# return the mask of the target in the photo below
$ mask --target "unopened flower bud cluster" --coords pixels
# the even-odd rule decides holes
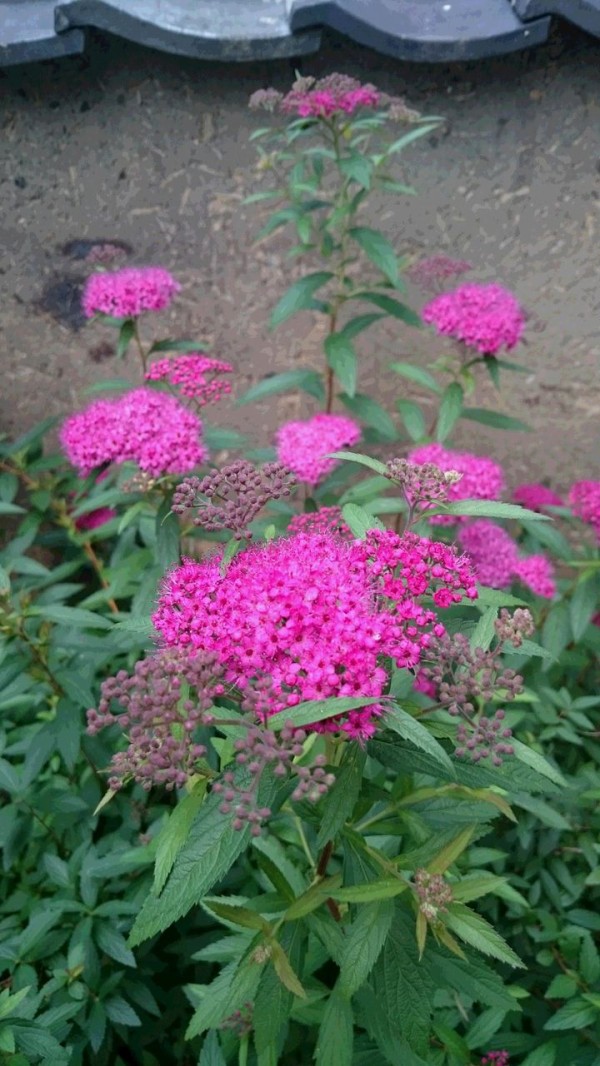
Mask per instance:
[[[189,509],[197,509],[193,524],[208,531],[231,530],[236,539],[251,538],[250,523],[269,501],[289,496],[295,484],[294,478],[287,468],[277,461],[268,463],[258,469],[248,460],[238,460],[201,479],[195,476],[184,479],[177,488],[173,497],[172,510],[178,515]]]
[[[451,887],[440,874],[433,874],[421,867],[415,872],[414,879],[415,892],[419,901],[419,911],[431,922],[438,918],[440,913],[447,911],[448,905],[453,901],[453,895]]]

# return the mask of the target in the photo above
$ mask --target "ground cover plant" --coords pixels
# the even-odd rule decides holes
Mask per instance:
[[[235,367],[194,338],[146,342],[146,322],[177,300],[178,281],[162,266],[99,269],[87,279],[82,310],[114,332],[116,355],[140,365],[136,387],[121,379],[93,388],[83,407],[60,421],[58,451],[47,445],[50,422],[0,446],[0,510],[6,524],[0,550],[0,842],[4,872],[0,894],[0,1062],[9,1063],[237,1066],[474,1066],[592,1066],[600,1060],[600,978],[598,898],[600,482],[578,480],[564,498],[545,484],[524,484],[510,492],[497,459],[452,447],[458,421],[526,432],[512,416],[476,405],[480,374],[493,382],[526,369],[527,312],[503,285],[461,280],[471,264],[441,255],[409,263],[370,222],[370,194],[390,194],[407,210],[414,191],[401,180],[400,156],[440,122],[343,75],[300,79],[286,95],[266,89],[250,100],[269,117],[255,133],[262,187],[249,198],[268,213],[260,237],[290,232],[290,265],[296,276],[272,312],[273,329],[306,311],[324,317],[323,363],[267,378],[234,401],[242,405],[297,388],[306,394],[309,415],[281,425],[267,451],[214,422],[236,386]],[[361,390],[361,361],[369,358],[369,329],[387,315],[403,334],[424,327],[439,333],[440,356],[432,366],[393,362],[398,388],[392,411]],[[406,274],[426,295],[420,315],[408,305]]]

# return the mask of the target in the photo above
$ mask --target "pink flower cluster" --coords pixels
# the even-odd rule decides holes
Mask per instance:
[[[318,414],[307,420],[287,422],[276,433],[277,452],[278,460],[295,474],[297,478],[313,487],[332,472],[339,465],[338,461],[327,457],[329,453],[353,445],[360,439],[361,431],[357,423],[345,416],[329,414]]]
[[[600,542],[600,481],[582,480],[573,484],[569,493],[569,503],[575,515],[594,529],[597,538]]]
[[[66,419],[60,430],[60,439],[63,450],[80,475],[86,477],[97,468],[111,463],[136,462],[141,470],[154,477],[164,474],[185,474],[206,459],[207,451],[201,439],[202,424],[197,415],[186,408],[174,397],[143,387],[124,393],[116,400],[98,400]]]
[[[281,101],[280,110],[285,114],[294,114],[304,118],[311,117],[328,118],[337,113],[341,113],[350,115],[361,108],[374,108],[379,105],[381,98],[380,94],[372,84],[361,85],[356,79],[343,75],[333,74],[315,83],[312,79],[301,79]]]
[[[103,507],[81,515],[75,519],[75,526],[80,532],[91,531],[98,528],[117,517],[117,511],[110,508]]]
[[[343,520],[341,507],[336,506],[320,507],[317,511],[293,515],[288,526],[289,533],[335,533],[347,539],[354,539],[349,528]]]
[[[436,296],[423,308],[422,315],[424,321],[435,326],[439,333],[450,336],[485,355],[495,355],[502,349],[510,350],[515,347],[523,334],[525,319],[523,311],[515,297],[508,291],[498,284],[488,284],[466,283],[450,292]]]
[[[444,282],[451,278],[467,273],[472,269],[472,264],[463,260],[456,260],[443,254],[439,254],[424,259],[411,266],[407,272],[410,279],[424,290],[438,292],[443,286]]]
[[[387,679],[379,656],[389,656],[401,667],[414,667],[433,635],[445,632],[434,610],[422,606],[417,598],[430,593],[437,608],[477,596],[474,575],[469,562],[451,547],[407,534],[403,538],[391,531],[372,530],[364,541],[350,542],[330,533],[301,533],[247,549],[237,555],[222,575],[218,556],[199,563],[188,559],[165,579],[153,623],[165,646],[202,650],[214,653],[225,668],[225,679],[243,691],[267,678],[261,715],[277,713],[306,700],[334,697],[380,697]],[[373,734],[380,703],[349,712],[340,723],[330,719],[314,729],[329,731],[342,729],[352,737],[364,738]]]
[[[160,359],[151,364],[144,378],[149,381],[165,380],[170,384],[178,387],[182,395],[195,400],[196,404],[201,407],[218,401],[224,396],[231,393],[231,382],[219,376],[233,373],[233,367],[227,362],[207,357],[200,353],[191,353],[172,358]]]
[[[99,313],[119,318],[135,318],[145,311],[160,311],[169,306],[175,294],[180,291],[181,286],[166,269],[159,267],[146,267],[142,268],[128,267],[109,273],[92,274],[87,280],[82,297],[82,306],[86,317],[90,318]]]
[[[506,531],[491,520],[480,519],[463,526],[460,531],[458,538],[462,547],[468,554],[475,568],[478,580],[481,584],[496,588],[507,589],[516,578],[532,590],[535,594],[545,598],[552,598],[556,593],[556,587],[553,568],[549,559],[544,555],[533,555],[520,557],[517,545]]]
[[[481,1066],[509,1066],[510,1058],[509,1053],[505,1050],[501,1050],[497,1051],[488,1051],[481,1059]]]
[[[454,470],[462,475],[459,481],[447,485],[447,500],[454,501],[469,499],[483,499],[494,500],[499,499],[504,487],[504,474],[501,466],[488,457],[478,456],[468,452],[453,451],[438,443],[430,443],[417,448],[409,453],[409,458],[413,463],[420,464],[432,463],[445,472]],[[454,516],[437,517],[434,523],[442,525],[465,521],[465,519]]]
[[[519,504],[531,510],[541,512],[545,511],[548,506],[563,506],[563,500],[551,489],[539,483],[520,484],[514,491],[513,499]]]

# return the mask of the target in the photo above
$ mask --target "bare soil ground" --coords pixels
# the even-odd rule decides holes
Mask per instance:
[[[114,338],[103,327],[80,325],[77,289],[91,268],[77,247],[65,256],[64,243],[86,239],[122,240],[131,246],[130,263],[161,263],[172,270],[185,286],[173,312],[152,323],[161,334],[194,336],[210,342],[216,354],[236,364],[238,392],[267,374],[294,366],[319,365],[319,328],[308,313],[272,334],[267,329],[268,312],[292,276],[285,236],[257,247],[252,242],[260,224],[259,210],[241,204],[245,193],[259,187],[249,135],[257,121],[245,105],[251,91],[272,84],[284,89],[293,78],[292,63],[229,65],[194,62],[99,36],[90,39],[86,56],[0,72],[0,180],[3,222],[0,249],[2,364],[0,430],[15,435],[44,415],[66,413],[82,403],[84,388],[100,378],[137,374],[134,364],[118,364],[106,343]],[[600,374],[598,229],[600,224],[600,42],[564,27],[544,49],[483,63],[449,67],[400,64],[331,36],[320,54],[303,61],[303,73],[348,72],[402,96],[421,112],[446,116],[446,128],[412,147],[403,159],[403,175],[419,189],[419,198],[374,204],[373,217],[394,238],[397,248],[417,257],[442,252],[471,260],[478,280],[499,280],[513,289],[535,318],[528,343],[518,354],[529,373],[510,376],[498,398],[485,383],[476,403],[495,406],[532,424],[532,434],[505,434],[467,423],[457,439],[466,447],[494,453],[505,462],[512,481],[543,476],[562,489],[576,477],[598,477]],[[404,386],[386,367],[393,358],[415,357],[425,365],[440,354],[440,343],[428,333],[388,324],[364,336],[362,385],[387,399]],[[310,411],[309,401],[288,396],[277,403],[211,413],[265,445],[279,420]]]

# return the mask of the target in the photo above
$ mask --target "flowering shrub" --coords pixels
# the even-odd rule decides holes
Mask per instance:
[[[189,338],[142,342],[143,315],[169,307],[180,285],[164,268],[92,273],[84,292],[84,312],[116,331],[116,355],[138,352],[141,384],[65,417],[59,432],[63,455],[43,454],[44,425],[0,446],[0,512],[11,521],[0,542],[0,707],[2,714],[0,845],[5,875],[0,890],[0,1058],[13,1066],[51,1062],[57,1066],[234,1066],[563,1066],[595,1066],[600,1044],[600,955],[597,948],[598,863],[599,482],[577,481],[565,495],[539,484],[518,486],[507,503],[504,472],[494,458],[455,450],[448,443],[459,418],[515,431],[524,427],[509,415],[469,405],[482,365],[494,383],[516,367],[499,356],[520,341],[525,318],[515,298],[498,286],[471,284],[440,295],[444,283],[472,268],[439,255],[416,265],[401,260],[385,235],[360,220],[371,190],[407,195],[393,159],[436,125],[370,85],[335,75],[299,79],[288,94],[265,88],[251,102],[271,113],[273,125],[258,131],[259,169],[278,183],[250,199],[276,205],[262,235],[291,224],[296,233],[295,256],[312,265],[282,296],[271,318],[274,327],[299,311],[325,316],[323,369],[301,368],[263,380],[240,403],[299,387],[316,410],[279,428],[276,453],[248,454],[211,467],[208,452],[243,445],[239,435],[200,423],[198,410],[228,397],[235,384],[235,369]],[[429,369],[400,361],[390,369],[412,389],[397,399],[394,415],[359,390],[359,337],[386,315],[406,330],[422,320],[404,301],[403,267],[419,285],[439,292],[422,316],[458,343]],[[410,126],[390,139],[389,122]]]

